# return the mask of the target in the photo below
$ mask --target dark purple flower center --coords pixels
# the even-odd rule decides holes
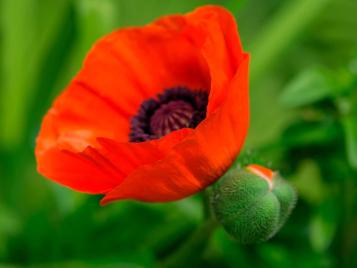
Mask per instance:
[[[156,99],[151,98],[143,102],[140,107],[137,115],[133,116],[131,120],[131,127],[129,136],[130,142],[140,142],[148,140],[157,139],[175,130],[183,128],[195,128],[206,116],[206,109],[208,101],[208,93],[204,91],[194,91],[181,87],[167,89],[161,94],[158,95]]]

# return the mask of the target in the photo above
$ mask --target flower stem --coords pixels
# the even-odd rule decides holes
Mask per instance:
[[[193,262],[197,262],[201,259],[197,257],[201,255],[206,247],[211,236],[215,230],[218,226],[218,222],[215,220],[213,212],[211,207],[210,196],[210,190],[208,187],[203,193],[203,204],[204,222],[198,226],[183,244],[171,255],[162,262],[159,266],[160,267],[164,268],[168,267],[172,268],[179,267],[188,267],[195,266]]]
[[[210,218],[201,224],[183,244],[178,249],[175,253],[171,255],[158,266],[164,268],[168,267],[173,268],[178,267],[176,268],[183,267],[192,267],[193,263],[199,261],[198,255],[199,257],[206,247],[207,243],[214,231],[218,225],[214,219]]]

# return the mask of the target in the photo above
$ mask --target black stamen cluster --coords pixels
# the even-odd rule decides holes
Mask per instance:
[[[206,116],[206,109],[208,101],[208,93],[205,91],[193,91],[188,89],[184,87],[177,87],[173,88],[166,89],[163,93],[158,95],[156,99],[152,98],[147,100],[142,103],[138,111],[137,115],[133,116],[131,120],[131,126],[130,130],[129,139],[132,142],[142,142],[148,140],[156,139],[160,138],[158,135],[154,134],[150,127],[150,120],[153,115],[157,109],[161,108],[161,105],[166,104],[172,101],[180,100],[189,103],[194,109],[189,125],[190,128],[195,128]]]

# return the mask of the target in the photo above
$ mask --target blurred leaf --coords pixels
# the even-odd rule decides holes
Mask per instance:
[[[305,71],[292,81],[285,89],[282,93],[280,99],[281,103],[286,107],[297,107],[313,103],[321,100],[331,95],[333,92],[332,84],[329,79],[324,72],[318,69],[313,69]]]
[[[21,223],[16,214],[12,211],[4,207],[0,204],[0,261],[2,255],[6,254],[7,248],[7,241],[9,237],[14,235],[19,231],[21,227]]]
[[[301,121],[293,124],[288,127],[284,132],[280,140],[280,141],[285,147],[292,148],[298,148],[302,146],[313,145],[318,145],[322,146],[330,142],[332,142],[338,139],[340,132],[337,124],[333,122],[328,121],[324,122],[311,122]]]
[[[287,248],[281,245],[275,244],[269,243],[271,244],[263,244],[259,246],[259,253],[261,257],[264,261],[264,264],[268,266],[269,267],[292,267],[293,265],[293,261],[291,257],[291,254]]]
[[[239,0],[233,1],[225,0],[224,3],[225,7],[235,15],[246,5],[248,1],[246,0]],[[220,1],[216,1],[217,3],[215,4],[221,4]]]
[[[326,250],[331,244],[337,228],[338,220],[336,213],[337,209],[335,199],[329,198],[322,203],[317,209],[316,213],[313,216],[310,223],[310,230],[309,235],[311,244],[315,251],[322,252]]]
[[[328,190],[325,185],[322,178],[320,173],[320,169],[316,162],[312,160],[304,160],[299,166],[298,170],[292,178],[292,184],[296,187],[298,192],[299,198],[303,199],[308,202],[315,205],[321,202],[327,194]]]
[[[77,193],[79,192],[72,191],[65,187],[55,184],[51,181],[46,181],[46,183],[53,194],[60,213],[60,214],[64,215],[68,213],[72,212],[77,208],[84,202],[86,201],[87,196],[82,193]]]
[[[321,217],[319,216],[315,216],[312,220],[310,224],[310,239],[312,246],[313,247],[315,251],[322,252],[330,245],[334,232],[334,226],[327,222]]]
[[[167,254],[192,231],[197,224],[197,214],[192,217],[190,212],[183,211],[175,202],[168,204],[146,204],[135,202],[122,202],[101,208],[98,203],[99,197],[88,197],[86,201],[74,207],[65,214],[59,214],[52,206],[42,205],[38,210],[33,212],[23,223],[24,228],[19,236],[8,245],[11,257],[16,259],[16,252],[21,251],[21,258],[31,263],[59,261],[63,261],[69,259],[87,259],[93,257],[97,258],[108,257],[113,258],[121,254],[128,254],[132,252],[145,252],[149,250],[152,254],[163,255]],[[87,241],[96,241],[91,243]]]
[[[136,252],[134,253],[129,253],[124,255],[120,254],[113,258],[98,258],[78,260],[72,260],[61,262],[51,262],[44,264],[34,264],[29,267],[34,268],[99,268],[97,267],[104,268],[147,268],[154,267],[154,257],[147,252]]]
[[[352,74],[356,76],[357,74],[357,57],[355,57],[350,61],[349,66],[349,68],[348,68]]]
[[[22,267],[18,265],[6,264],[1,264],[0,262],[0,268],[22,268]]]
[[[251,110],[250,134],[246,143],[250,146],[259,146],[268,143],[279,135],[291,118],[292,111],[288,111],[281,106],[278,100],[280,95],[280,88],[279,81],[275,76],[281,77],[280,73],[276,74],[271,72],[274,66],[278,63],[281,56],[287,51],[291,51],[291,48],[301,42],[300,36],[303,36],[305,32],[312,23],[317,20],[319,16],[332,0],[294,0],[290,1],[274,1],[275,7],[279,8],[267,14],[267,18],[262,22],[260,27],[261,31],[254,35],[254,41],[250,48],[252,55],[252,61],[250,75],[253,87],[257,85],[262,84],[259,88],[251,91]],[[255,14],[260,10],[259,6],[263,5],[262,1],[256,1],[252,10]],[[268,76],[276,83],[272,85],[267,85],[265,79],[262,83],[261,79]],[[283,62],[282,69],[286,70],[290,62]],[[246,25],[249,29],[250,25]]]
[[[284,246],[279,244],[268,243],[270,244],[263,244],[258,246],[259,253],[264,261],[261,267],[284,268],[288,267],[299,268],[306,268],[319,267],[324,268],[333,267],[337,267],[339,266],[334,266],[331,260],[331,256],[327,254],[318,254],[306,248],[301,248],[293,247],[292,243],[288,246]]]
[[[357,169],[357,116],[352,114],[346,116],[342,119],[342,123],[344,128],[345,134],[345,138],[347,157],[350,165],[355,169]]]
[[[313,1],[309,0],[293,0],[291,1],[285,1],[282,7],[264,27],[262,33],[259,34],[257,39],[254,44],[252,51],[253,58],[251,70],[251,76],[253,81],[258,80],[263,73],[268,71],[271,66],[275,63],[277,58],[284,52],[299,35],[303,33],[306,28],[315,20],[316,20],[321,11],[324,10],[331,0],[317,0]]]
[[[14,213],[8,209],[2,206],[0,206],[0,233],[4,233],[7,235],[11,235],[20,230],[21,224],[15,213]]]
[[[68,11],[70,0],[60,1],[14,0],[12,1],[2,1],[1,6],[2,42],[2,73],[1,77],[0,108],[2,109],[0,113],[0,144],[4,147],[8,147],[19,144],[23,138],[22,134],[25,130],[26,120],[30,103],[33,101],[37,79],[41,79],[40,66],[47,54],[50,45],[62,22],[62,19]]]
[[[323,60],[323,62],[327,62],[336,66],[346,63],[357,51],[357,37],[356,33],[357,23],[357,18],[355,15],[357,8],[357,1],[351,0],[333,0],[326,11],[321,16],[320,20],[316,24],[311,34],[311,38],[310,42],[314,44],[318,50],[318,52]]]
[[[207,254],[207,258],[214,256],[221,257],[221,258],[215,267],[225,267],[222,262],[224,262],[228,267],[235,268],[238,264],[242,267],[255,267],[255,260],[249,258],[248,254],[245,251],[245,247],[241,245],[235,240],[226,233],[223,228],[218,228],[211,239]]]

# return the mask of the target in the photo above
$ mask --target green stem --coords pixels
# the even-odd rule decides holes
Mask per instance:
[[[205,249],[211,236],[217,227],[218,223],[215,219],[210,200],[211,190],[212,189],[208,188],[202,192],[202,197],[204,218],[204,222],[197,227],[189,237],[176,251],[161,263],[158,265],[163,268],[166,267],[170,268],[194,266],[195,268],[194,262],[197,262],[201,259],[197,257],[203,254],[202,253]]]
[[[202,192],[203,206],[203,215],[205,219],[213,219],[215,218],[213,210],[211,201],[212,189],[213,188],[209,187]]]
[[[158,266],[164,268],[171,268],[191,267],[195,261],[199,261],[198,255],[199,257],[204,250],[211,236],[218,225],[213,218],[208,219],[196,229],[193,233],[174,254],[170,256]]]

